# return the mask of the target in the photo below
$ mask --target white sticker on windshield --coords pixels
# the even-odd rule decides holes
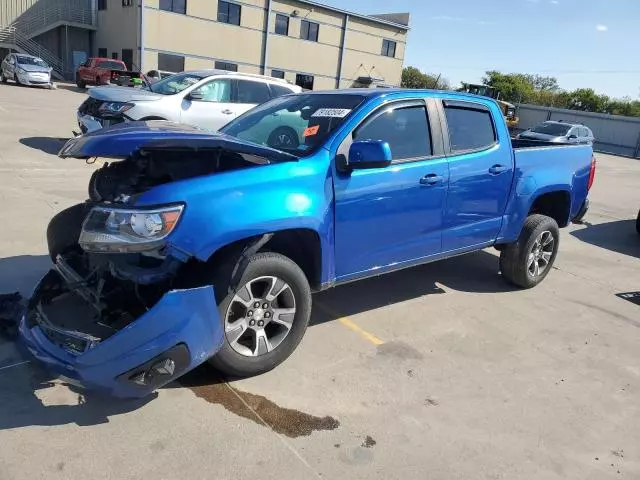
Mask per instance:
[[[350,114],[351,109],[324,108],[322,108],[315,111],[311,117],[339,118],[344,118],[349,112]]]

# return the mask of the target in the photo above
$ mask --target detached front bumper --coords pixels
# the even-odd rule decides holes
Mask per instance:
[[[78,125],[82,133],[88,133],[96,131],[116,124],[121,123],[128,121],[125,117],[120,118],[104,119],[92,116],[93,115],[83,114],[77,111],[77,119]]]
[[[74,331],[59,329],[42,316],[42,311],[39,307],[41,295],[54,276],[62,277],[57,270],[51,270],[39,283],[20,322],[19,330],[21,339],[36,358],[75,385],[104,392],[119,397],[127,398],[144,396],[175,379],[204,362],[219,350],[224,337],[212,286],[206,286],[190,289],[169,291],[152,307],[136,320],[111,336],[87,347],[82,353],[78,353],[78,339],[86,339],[87,335]]]

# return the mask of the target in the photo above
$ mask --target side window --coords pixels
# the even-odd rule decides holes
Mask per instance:
[[[197,91],[202,94],[203,98],[199,101],[219,103],[231,103],[231,98],[232,84],[230,79],[218,79],[207,83],[198,88]]]
[[[271,84],[270,85],[271,93],[272,93],[271,97],[274,98],[286,95],[293,93],[291,90],[285,87],[279,85]]]
[[[481,150],[489,147],[496,142],[496,135],[490,111],[482,109],[475,109],[471,104],[469,108],[454,106],[449,106],[445,105],[445,113],[449,131],[450,143],[452,152],[459,152],[473,150]]]
[[[270,100],[270,94],[268,85],[265,83],[257,82],[246,80],[237,80],[237,103],[244,104],[260,104]]]
[[[427,157],[432,155],[432,148],[426,108],[422,106],[407,106],[376,113],[355,130],[353,136],[353,140],[380,140],[388,142],[391,150],[393,160]]]

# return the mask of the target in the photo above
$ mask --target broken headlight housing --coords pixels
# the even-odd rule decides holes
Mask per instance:
[[[165,239],[175,228],[182,214],[184,205],[172,205],[153,209],[129,209],[102,207],[94,207],[84,221],[79,240],[80,245],[86,252],[120,253],[128,253],[148,251],[157,248],[163,244]]]
[[[103,103],[99,108],[99,112],[104,115],[118,115],[123,113],[132,108],[134,104],[123,102],[107,102],[109,101]]]

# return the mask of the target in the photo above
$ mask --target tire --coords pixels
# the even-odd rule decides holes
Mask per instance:
[[[46,231],[49,255],[52,261],[55,263],[57,255],[78,247],[78,242],[82,227],[82,224],[91,207],[90,203],[83,203],[75,205],[64,210],[55,215],[50,221]]]
[[[78,88],[82,89],[86,88],[86,83],[82,81],[82,80],[79,74],[76,74],[76,84]]]
[[[267,140],[267,145],[272,148],[297,149],[300,143],[297,132],[293,128],[286,126],[280,126],[272,131]]]
[[[18,75],[14,73],[14,81],[18,86],[22,86],[22,85],[17,76]]]
[[[3,83],[7,83],[8,80],[6,76],[5,76],[3,71],[0,71],[0,81]]]
[[[636,221],[636,230],[639,235],[640,233],[640,210],[639,212]]]
[[[214,281],[214,285],[220,314],[225,333],[223,345],[217,354],[208,361],[225,375],[235,377],[244,377],[256,375],[269,371],[287,359],[299,344],[307,328],[311,312],[312,303],[310,286],[304,273],[292,260],[280,254],[269,252],[263,252],[252,255],[241,263],[235,274],[232,274],[233,266],[220,269],[218,276],[226,277]],[[236,294],[244,296],[244,286],[253,281],[253,287],[260,286],[261,279],[266,277],[275,278],[287,285],[290,289],[272,299],[272,306],[278,303],[277,308],[281,308],[280,300],[286,293],[289,303],[294,298],[294,311],[287,320],[291,327],[287,329],[273,319],[275,311],[269,315],[270,310],[259,307],[252,312],[234,299],[238,298]],[[256,338],[253,328],[258,328],[257,324],[253,327],[246,327],[241,335],[236,336],[236,341],[232,341],[233,331],[228,328],[227,313],[249,325],[250,318],[267,320],[267,315],[273,318],[263,327],[262,331],[278,332],[288,330],[286,334],[272,350],[267,351],[267,343],[260,341],[260,347]],[[280,288],[276,282],[266,281],[267,290]],[[238,349],[253,350],[253,343],[258,356],[252,356],[247,352],[241,353]],[[272,335],[267,342],[270,346],[278,340],[277,335]],[[247,342],[250,346],[243,346],[241,342]],[[264,296],[257,303],[267,300]],[[238,308],[246,311],[238,313]]]
[[[505,280],[512,284],[524,289],[531,288],[542,282],[552,268],[557,254],[559,243],[559,230],[556,220],[543,215],[535,214],[529,216],[525,221],[523,228],[518,239],[515,243],[507,245],[501,253],[500,258],[500,269]],[[543,245],[541,249],[534,250],[539,239]],[[547,243],[550,235],[554,244]],[[537,274],[534,262],[538,265]],[[532,259],[531,255],[535,255]]]

